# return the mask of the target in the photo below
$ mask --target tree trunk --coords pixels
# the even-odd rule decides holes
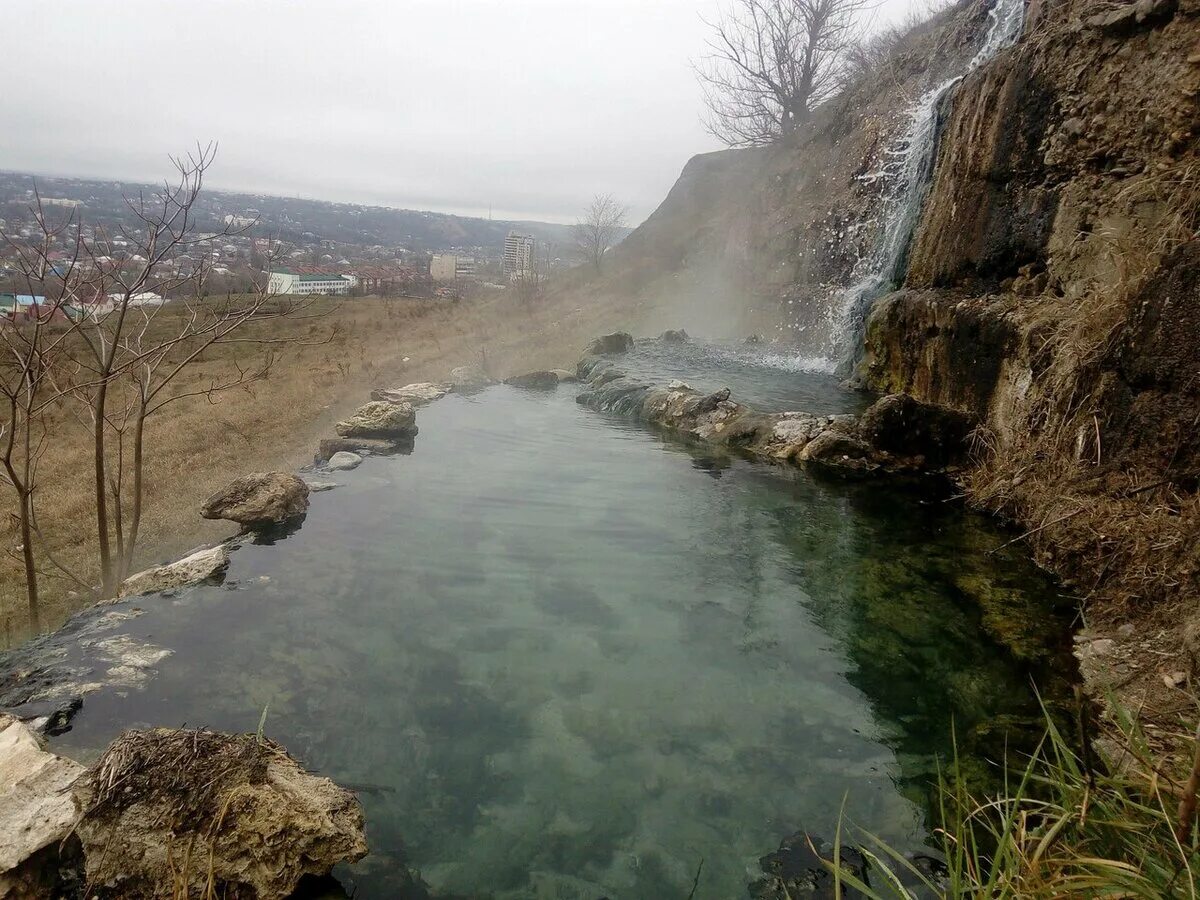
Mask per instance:
[[[105,449],[105,421],[107,381],[100,382],[93,405],[94,471],[94,484],[96,504],[96,516],[101,575],[101,599],[107,599],[114,595],[113,570],[107,504],[106,468]]]
[[[19,511],[22,552],[26,581],[26,589],[30,621],[35,634],[41,631],[40,607],[38,581],[32,541],[33,537],[31,523],[32,519],[31,492],[21,489]]]
[[[147,414],[144,404],[139,408],[135,422],[132,456],[132,475],[133,479],[130,520],[127,532],[119,577],[122,582],[128,576],[132,565],[139,532],[143,495],[143,440],[145,419]]]

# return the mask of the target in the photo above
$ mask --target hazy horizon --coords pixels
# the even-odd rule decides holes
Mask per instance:
[[[208,0],[202,4],[157,0],[74,0],[53,4],[17,0],[5,9],[13,33],[53,35],[53,42],[20,41],[7,55],[10,83],[28,85],[5,93],[0,106],[11,127],[0,141],[0,168],[39,175],[153,183],[171,174],[168,156],[213,140],[221,149],[208,181],[217,190],[487,217],[571,223],[595,193],[611,193],[629,207],[629,224],[640,223],[665,196],[689,157],[721,147],[704,129],[702,95],[690,65],[702,51],[720,0],[576,0],[536,0],[521,7],[485,0],[463,2],[359,0],[341,2]],[[878,18],[885,22],[903,13],[913,0],[884,0]],[[51,72],[34,82],[15,73]],[[216,59],[238,59],[238,65],[212,66]]]

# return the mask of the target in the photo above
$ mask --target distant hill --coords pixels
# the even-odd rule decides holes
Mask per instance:
[[[206,190],[198,203],[202,228],[215,227],[227,215],[258,218],[260,224],[254,233],[296,243],[325,241],[362,246],[404,247],[416,251],[479,248],[499,252],[510,229],[529,234],[552,248],[570,243],[572,226],[545,222],[495,220],[424,211],[253,194]],[[42,196],[81,201],[87,212],[87,218],[94,222],[119,221],[129,216],[122,196],[156,189],[154,185],[93,179],[35,176]],[[32,186],[33,176],[24,173],[0,172],[0,200],[13,202]]]

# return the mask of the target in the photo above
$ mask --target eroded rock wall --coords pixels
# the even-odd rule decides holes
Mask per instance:
[[[1126,621],[1123,644],[1152,640],[1157,656],[1142,654],[1147,672],[1121,672],[1121,682],[1149,688],[1162,680],[1154,668],[1177,666],[1200,646],[1183,623],[1194,617],[1200,587],[1200,321],[1200,171],[1200,2],[1155,0],[1116,4],[1091,0],[1031,3],[1024,40],[961,83],[944,127],[934,178],[914,242],[904,289],[878,302],[868,324],[863,375],[870,386],[968,410],[983,420],[978,465],[966,482],[977,502],[1025,524],[1034,553],[1091,604],[1092,623],[1100,631]]]

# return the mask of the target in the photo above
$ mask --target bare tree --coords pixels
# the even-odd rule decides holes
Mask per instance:
[[[82,248],[73,214],[65,222],[49,222],[36,187],[31,211],[36,229],[35,236],[19,243],[4,237],[13,252],[18,278],[27,292],[24,303],[17,299],[8,315],[0,315],[0,462],[0,482],[14,491],[16,503],[15,521],[26,585],[26,594],[30,624],[40,631],[40,573],[35,556],[34,539],[36,530],[35,499],[38,484],[37,469],[48,439],[44,411],[61,401],[65,390],[56,380],[59,361],[76,326],[67,304],[66,283],[78,264]],[[66,277],[59,279],[57,292],[48,297],[42,292],[50,280],[52,253],[59,258],[54,268]],[[74,250],[66,255],[54,252],[61,242]]]
[[[581,259],[593,265],[598,273],[601,268],[604,254],[617,243],[627,215],[627,208],[616,201],[611,194],[599,195],[594,196],[583,217],[575,224],[573,234],[576,250]]]
[[[74,347],[72,393],[84,403],[93,442],[93,483],[101,596],[112,596],[130,571],[139,536],[144,500],[147,420],[170,403],[201,396],[212,402],[217,394],[267,377],[273,357],[268,345],[303,343],[295,339],[245,334],[245,325],[303,313],[307,302],[276,302],[265,272],[246,294],[210,297],[206,285],[215,246],[248,228],[229,225],[214,233],[198,231],[195,208],[216,149],[211,145],[174,161],[177,177],[153,194],[126,198],[136,224],[120,230],[121,245],[131,248],[117,256],[110,255],[108,237],[97,229],[92,240],[82,242],[87,271],[72,284],[72,293],[83,311]],[[267,350],[261,365],[235,368],[226,376],[180,389],[175,387],[182,375],[213,346],[236,343],[262,344]]]
[[[814,109],[835,94],[844,82],[847,53],[858,44],[869,14],[878,0],[735,0],[718,21],[710,24],[716,34],[708,43],[709,52],[695,68],[704,87],[709,114],[706,124],[711,134],[731,146],[768,145],[793,132],[809,120]]]
[[[208,278],[216,246],[247,228],[228,226],[212,234],[198,230],[196,205],[215,150],[211,145],[174,161],[177,177],[154,193],[126,198],[133,220],[113,233],[77,221],[53,227],[37,207],[34,215],[42,230],[41,239],[9,239],[32,295],[42,291],[49,297],[18,321],[0,320],[0,347],[5,355],[0,370],[0,462],[3,478],[16,494],[31,621],[38,626],[38,571],[32,541],[60,575],[99,597],[113,596],[129,573],[138,542],[146,490],[147,422],[166,405],[190,398],[213,400],[223,391],[248,386],[269,374],[276,344],[310,343],[246,327],[281,317],[302,316],[310,301],[276,300],[264,272],[249,292],[221,297],[209,295]],[[45,414],[56,406],[60,421],[69,408],[83,411],[80,417],[90,435],[99,585],[59,563],[39,530],[36,508],[37,466],[51,427]],[[215,346],[238,343],[262,345],[262,358],[205,380],[181,378]],[[75,246],[66,263],[60,248],[66,237]]]

